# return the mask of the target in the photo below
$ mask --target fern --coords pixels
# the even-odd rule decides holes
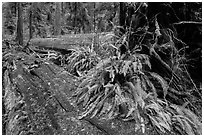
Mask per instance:
[[[147,56],[142,55],[140,56],[135,54],[133,59],[132,57],[131,60],[122,60],[114,56],[114,57],[107,59],[103,60],[97,65],[94,73],[89,73],[79,86],[79,87],[76,91],[78,103],[83,106],[85,111],[81,114],[80,118],[87,117],[87,116],[94,117],[99,117],[102,119],[112,119],[116,117],[120,117],[125,120],[135,120],[135,130],[145,132],[145,128],[144,119],[149,119],[150,123],[155,126],[158,132],[170,132],[174,129],[184,131],[187,135],[192,133],[196,134],[201,132],[194,132],[194,129],[198,129],[201,125],[196,124],[197,120],[193,120],[185,113],[188,111],[181,110],[181,108],[175,105],[170,105],[157,97],[158,91],[158,84],[159,84],[164,94],[164,100],[168,90],[169,85],[167,83],[159,74],[152,72],[146,72],[144,66],[148,64],[144,62],[147,60]],[[191,131],[186,132],[184,127]],[[121,112],[121,106],[124,109]],[[191,114],[195,117],[191,111],[190,115]],[[182,116],[178,118],[177,115]]]
[[[185,134],[202,134],[202,130],[201,126],[202,128],[200,121],[199,121],[197,116],[191,111],[187,109],[182,107],[183,106],[171,105],[171,109],[175,110],[174,112],[175,114],[172,119],[173,121],[173,123],[179,123],[179,126],[177,128],[181,133],[181,135],[184,131]]]
[[[75,47],[72,51],[71,55],[66,59],[67,61],[68,67],[67,65],[67,70],[69,70],[69,72],[74,73],[77,69],[78,73],[83,72],[85,72],[89,70],[95,66],[99,62],[100,58],[101,57],[97,56],[96,52],[90,47]]]
[[[164,94],[164,99],[166,97],[168,90],[169,85],[167,83],[161,76],[156,73],[153,72],[149,73],[149,74],[159,82],[163,90]]]
[[[89,117],[97,117],[101,119],[111,119],[119,117],[125,121],[131,120],[135,120],[135,130],[136,132],[140,130],[144,133],[149,123],[159,133],[167,134],[165,133],[186,134],[201,134],[201,124],[199,121],[197,116],[190,110],[174,104],[172,102],[168,97],[171,96],[177,98],[182,94],[176,87],[184,83],[179,83],[180,76],[176,73],[179,72],[179,68],[174,69],[171,65],[162,60],[168,68],[173,70],[172,72],[174,81],[171,84],[171,80],[167,77],[160,75],[160,72],[157,73],[153,71],[150,61],[151,56],[140,53],[141,49],[142,37],[144,36],[139,35],[141,42],[132,49],[129,49],[130,46],[128,40],[131,32],[127,32],[117,39],[116,43],[113,45],[105,43],[100,46],[104,48],[105,45],[112,49],[112,51],[116,51],[114,57],[113,55],[103,59],[94,67],[90,69],[82,82],[76,91],[75,96],[78,101],[78,105],[83,106],[83,111],[80,116],[80,118]],[[172,58],[179,60],[177,57],[178,53],[173,40],[174,37],[170,36],[169,32],[165,35],[169,35],[170,41],[166,43],[162,43],[160,48],[158,44],[153,50],[165,52],[167,48],[170,53]],[[156,35],[162,35],[158,22],[155,20],[156,31]],[[119,50],[122,45],[127,49],[126,54],[121,55]],[[86,61],[85,60],[81,60],[82,64]],[[157,55],[160,60],[162,58],[158,55]],[[143,33],[147,34],[147,30]],[[162,93],[163,96],[158,96]]]

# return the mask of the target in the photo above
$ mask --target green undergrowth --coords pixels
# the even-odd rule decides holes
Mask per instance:
[[[76,72],[79,76],[83,76],[85,73],[96,65],[100,59],[100,57],[95,54],[97,53],[93,50],[93,46],[89,46],[91,47],[77,47],[72,50],[71,55],[66,58],[67,63],[65,64],[67,64],[66,69],[71,73],[72,73]]]
[[[97,53],[94,55],[96,59],[97,54],[101,60],[96,63],[92,68],[88,70],[86,74],[81,77],[81,83],[78,87],[74,95],[77,105],[82,107],[83,111],[78,118],[82,119],[85,117],[97,117],[100,119],[112,119],[120,117],[125,121],[135,121],[135,131],[145,133],[147,125],[152,125],[153,129],[159,134],[202,134],[200,117],[196,116],[196,111],[201,111],[194,109],[188,109],[196,106],[190,102],[197,99],[196,97],[191,95],[191,92],[199,92],[188,74],[185,65],[185,54],[183,54],[182,49],[178,50],[175,44],[177,42],[183,43],[174,36],[172,31],[167,29],[163,31],[159,27],[157,21],[155,21],[156,29],[154,35],[156,35],[153,40],[154,44],[143,44],[149,40],[143,36],[151,32],[149,32],[144,28],[133,34],[138,34],[133,37],[139,37],[141,41],[132,48],[129,42],[132,32],[129,31],[123,35],[116,41],[114,45],[107,44],[107,46],[111,47],[111,55],[105,58],[100,57]],[[168,41],[163,41],[163,43],[158,44],[158,40],[162,35],[168,37]],[[122,45],[126,50],[124,54],[121,53]],[[143,52],[145,46],[150,52],[144,53]],[[157,65],[152,64],[152,60],[156,61]],[[79,62],[83,64],[81,67],[86,64],[80,60]],[[165,59],[160,56],[165,53]],[[74,67],[80,63],[75,63]],[[79,57],[79,53],[75,57]],[[161,31],[166,33],[161,34]]]
[[[145,126],[150,123],[158,132],[165,132],[174,130],[180,134],[201,134],[200,128],[201,124],[197,116],[191,111],[183,106],[176,105],[165,99],[165,98],[169,91],[167,82],[159,75],[153,72],[145,72],[143,69],[144,66],[151,67],[147,56],[143,55],[135,55],[132,60],[121,60],[116,57],[101,61],[97,66],[93,72],[90,72],[78,87],[75,95],[77,98],[77,105],[82,104],[84,111],[80,116],[81,119],[87,116],[94,117],[96,116],[103,119],[112,119],[117,117],[121,117],[125,121],[131,120],[135,120],[135,127],[136,131],[141,130],[145,133]],[[161,89],[163,93],[164,98],[157,98]],[[143,59],[144,64],[140,63]],[[158,89],[156,84],[157,84],[159,83]]]
[[[169,29],[160,29],[157,20],[154,20],[156,29],[152,32],[148,30],[148,23],[134,31],[128,28],[125,33],[120,35],[109,33],[102,43],[93,44],[89,46],[78,46],[71,51],[70,55],[62,55],[55,51],[48,51],[43,54],[34,51],[24,52],[20,46],[14,44],[13,47],[8,47],[3,50],[3,69],[15,70],[16,66],[15,61],[20,60],[32,67],[26,69],[31,69],[41,62],[49,60],[57,60],[61,61],[60,65],[64,67],[68,71],[73,74],[77,75],[81,82],[75,92],[73,96],[78,106],[83,107],[79,117],[81,119],[88,117],[96,117],[100,119],[112,119],[119,118],[125,121],[134,121],[135,125],[135,132],[139,132],[146,133],[148,127],[152,127],[157,134],[202,134],[202,125],[201,116],[197,113],[201,111],[197,103],[201,104],[201,94],[187,71],[185,53],[186,45],[174,35],[174,32]],[[177,44],[182,44],[183,48],[178,49]],[[4,45],[8,45],[5,40]],[[114,39],[114,43],[110,40]]]

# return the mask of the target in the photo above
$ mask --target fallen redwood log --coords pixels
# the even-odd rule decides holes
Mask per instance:
[[[67,50],[73,49],[76,46],[86,45],[90,45],[93,43],[99,44],[104,42],[107,41],[113,41],[113,36],[115,35],[111,32],[107,32],[109,33],[101,33],[95,34],[97,33],[81,34],[73,34],[65,35],[54,38],[35,38],[30,40],[31,49],[33,47],[46,48],[50,49]]]
[[[92,134],[96,135],[101,134],[135,134],[134,129],[134,124],[129,122],[126,123],[117,119],[113,120],[100,120],[97,118],[88,118],[83,120],[79,120],[78,117],[79,110],[76,106],[72,97],[72,95],[77,86],[78,82],[76,78],[61,68],[51,62],[39,62],[28,60],[29,64],[25,60],[30,57],[28,55],[23,61],[15,57],[11,57],[15,62],[15,66],[13,70],[7,69],[3,74],[3,119],[3,126],[4,134],[8,135],[27,134],[43,135],[46,134],[63,134],[74,135],[79,134],[83,135],[88,134],[88,135]],[[18,56],[21,58],[23,56]]]

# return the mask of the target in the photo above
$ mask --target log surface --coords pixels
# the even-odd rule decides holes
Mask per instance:
[[[72,95],[76,88],[78,84],[78,82],[75,77],[74,77],[64,70],[51,62],[38,62],[34,67],[30,67],[36,62],[29,62],[29,67],[26,62],[18,61],[16,63],[16,68],[12,71],[6,70],[3,75],[4,79],[4,92],[3,97],[4,115],[6,116],[6,120],[4,122],[4,134],[11,135],[25,134],[46,135],[52,135],[56,134],[63,135],[78,135],[76,134],[85,135],[92,135],[115,134],[135,134],[134,129],[134,124],[130,122],[124,122],[120,120],[100,120],[96,117],[92,119],[88,118],[81,120],[78,119],[78,115],[81,111],[75,104]]]
[[[54,38],[35,38],[30,40],[30,43],[31,47],[38,47],[42,48],[57,49],[68,50],[72,49],[76,46],[86,45],[90,45],[95,42],[98,44],[108,41],[112,41],[113,39],[113,33],[109,32],[110,33],[103,33],[95,34],[97,33],[83,34],[73,34],[65,35]]]

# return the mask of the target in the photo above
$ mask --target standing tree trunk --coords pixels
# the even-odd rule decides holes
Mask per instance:
[[[94,1],[94,24],[93,22],[94,28],[94,33],[96,33],[96,26],[95,13],[95,7],[96,3]]]
[[[56,36],[61,34],[61,3],[60,2],[56,2],[56,8],[55,15],[54,30],[54,35]]]
[[[119,22],[120,26],[124,28],[125,29],[121,29],[121,32],[124,33],[126,28],[125,24],[126,18],[126,6],[124,2],[120,2],[120,9]]]
[[[75,2],[74,6],[75,4],[75,10],[74,23],[73,21],[74,25],[73,23],[74,29],[75,35],[76,33],[77,21],[77,16],[76,18],[77,14],[77,2]]]
[[[29,11],[29,38],[30,40],[33,36],[32,25],[32,14],[33,10],[32,12],[33,8],[32,9],[33,5],[34,4],[32,4]]]
[[[65,3],[61,2],[61,11],[63,15],[64,13],[64,4]]]
[[[98,47],[99,37],[97,33],[97,29],[96,26],[97,28],[96,23],[96,17],[95,12],[96,6],[96,2],[94,2],[94,25],[93,23],[94,27],[94,36],[93,47],[94,51],[98,51],[99,50]]]
[[[65,3],[61,2],[61,25],[62,27],[66,26],[65,12],[66,11],[65,8]],[[64,35],[65,33],[65,32],[62,28],[61,30],[61,35]]]
[[[22,11],[22,7],[20,1],[18,4],[17,2],[18,13],[17,28],[17,35],[16,39],[18,43],[18,44],[23,45],[23,22]]]

